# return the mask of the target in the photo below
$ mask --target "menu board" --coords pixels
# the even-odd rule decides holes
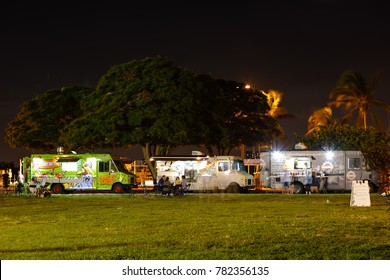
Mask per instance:
[[[351,197],[350,202],[350,206],[371,206],[370,198],[368,181],[362,181],[358,180],[360,181],[352,181]]]

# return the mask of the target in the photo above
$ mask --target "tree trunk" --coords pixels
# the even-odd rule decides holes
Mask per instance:
[[[150,143],[146,143],[143,147],[142,145],[142,151],[146,162],[155,181],[157,178],[157,171],[155,166],[155,162],[153,162],[150,160],[152,155],[151,155],[152,153],[150,149],[151,149],[151,147]]]

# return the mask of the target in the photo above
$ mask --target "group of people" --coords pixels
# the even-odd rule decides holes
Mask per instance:
[[[290,172],[286,169],[285,168],[283,175],[283,182],[285,189],[288,189],[288,193],[291,194],[295,193],[294,192],[294,186],[291,181],[291,176]],[[305,188],[306,194],[311,194],[311,188],[313,185],[314,180],[315,176],[315,173],[310,171],[311,170],[307,170],[307,172],[305,180]]]
[[[177,196],[182,196],[188,190],[188,186],[189,186],[187,181],[185,175],[182,175],[180,179],[180,177],[176,177],[176,178],[172,183],[170,180],[169,176],[167,176],[163,175],[159,180],[157,186],[158,190],[162,192],[163,196],[164,195],[170,196],[171,194]]]
[[[15,184],[15,191],[17,194],[21,194],[23,192],[24,188],[24,177],[23,175],[19,170],[17,176],[17,181]],[[6,191],[10,186],[11,184],[12,173],[11,169],[10,170],[6,170],[2,175],[3,187]]]

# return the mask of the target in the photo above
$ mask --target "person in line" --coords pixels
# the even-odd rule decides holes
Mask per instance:
[[[24,177],[22,172],[18,171],[17,182],[18,182],[17,187],[17,192],[18,194],[22,194],[24,189]]]
[[[188,185],[185,175],[182,175],[181,183],[180,194],[180,195],[184,195],[184,194],[187,189]]]
[[[3,185],[4,189],[7,189],[9,186],[9,174],[7,170],[3,173],[2,177],[3,181]]]
[[[290,172],[286,169],[284,169],[284,171],[282,179],[284,187],[287,190],[289,190],[289,193],[292,194],[293,192],[293,190],[291,190],[291,176]]]
[[[312,171],[312,184],[313,188],[314,186],[318,188],[319,190],[320,186],[320,178],[318,177],[316,172],[314,171]]]
[[[162,192],[163,190],[164,182],[166,178],[166,176],[164,175],[161,177],[160,178],[157,184],[157,191]]]
[[[165,195],[170,196],[171,192],[172,185],[169,179],[169,176],[166,176],[163,186],[163,194],[167,194]]]
[[[306,175],[306,179],[305,184],[306,194],[311,194],[311,187],[313,183],[312,171],[308,170]]]
[[[173,191],[174,195],[180,195],[180,192],[182,183],[179,176],[177,176],[175,180],[174,185]]]

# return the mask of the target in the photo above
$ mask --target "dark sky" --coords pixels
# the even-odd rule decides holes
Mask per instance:
[[[168,57],[177,65],[218,78],[248,83],[256,88],[266,90],[275,89],[284,93],[283,104],[296,119],[281,122],[290,138],[294,132],[302,135],[306,132],[308,116],[315,110],[326,105],[329,93],[343,72],[350,69],[359,70],[368,80],[378,69],[384,72],[374,96],[389,103],[390,79],[390,9],[373,1],[362,1],[302,0],[298,1],[259,1],[249,4],[242,0],[231,4],[201,3],[191,4],[149,3],[115,2],[86,4],[58,3],[54,6],[33,4],[9,4],[1,9],[0,80],[0,161],[17,161],[22,157],[28,155],[28,151],[11,149],[3,140],[7,123],[14,119],[21,103],[50,89],[79,84],[94,87],[99,79],[112,66],[145,57],[159,55]]]

